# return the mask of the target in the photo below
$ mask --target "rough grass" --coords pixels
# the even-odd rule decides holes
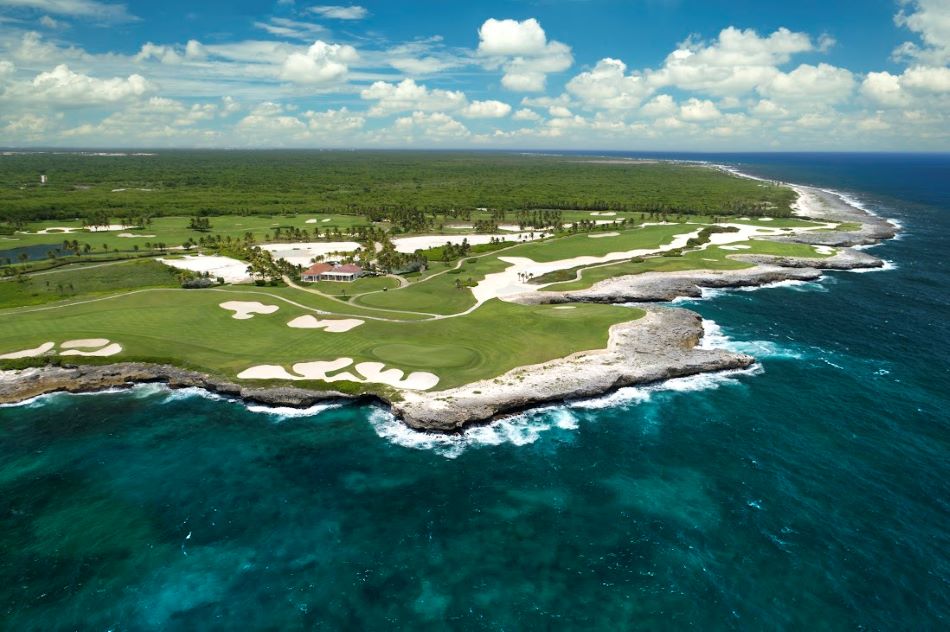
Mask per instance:
[[[0,308],[42,304],[62,300],[79,300],[126,291],[150,287],[178,287],[177,271],[155,261],[146,259],[110,264],[96,264],[88,265],[74,264],[46,272],[0,281]]]

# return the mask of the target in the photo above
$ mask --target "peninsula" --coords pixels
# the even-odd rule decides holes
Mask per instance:
[[[199,387],[249,401],[301,407],[329,399],[378,399],[415,430],[449,432],[546,403],[601,395],[616,388],[705,372],[747,368],[755,358],[703,345],[701,317],[667,303],[675,298],[700,296],[703,290],[818,279],[825,271],[883,267],[883,262],[859,248],[893,237],[898,227],[824,190],[745,177],[714,165],[551,156],[443,154],[278,154],[253,173],[248,155],[208,153],[218,177],[197,187],[184,185],[197,159],[172,153],[95,159],[68,154],[42,160],[56,162],[62,182],[6,190],[0,235],[0,403],[16,402],[55,391],[86,392],[150,382]],[[28,154],[3,157],[8,184],[26,180],[40,158]]]

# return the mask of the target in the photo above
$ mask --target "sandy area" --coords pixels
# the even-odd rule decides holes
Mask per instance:
[[[824,255],[832,255],[837,251],[833,248],[828,246],[823,246],[819,245],[814,247],[815,251],[819,254]]]
[[[65,341],[59,346],[64,349],[85,348],[98,348],[106,346],[111,342],[107,339],[99,338],[93,338],[89,339],[80,339]]]
[[[235,312],[232,317],[235,319],[244,320],[251,319],[256,314],[270,314],[276,312],[279,308],[275,305],[267,305],[254,301],[229,301],[218,304],[221,308]]]
[[[560,310],[572,310],[577,308],[574,306],[557,306],[553,309]]]
[[[765,222],[773,221],[773,218],[769,217],[762,217],[758,220]]]
[[[318,220],[319,219],[314,218],[313,219],[309,219],[304,222],[307,224],[315,224],[319,222],[326,223],[326,222],[330,222],[332,218],[326,218]]]
[[[167,259],[159,258],[158,261],[175,268],[189,270],[202,273],[207,272],[213,277],[222,277],[227,283],[236,283],[249,282],[251,278],[247,270],[248,264],[239,260],[222,256],[187,255],[182,259]]]
[[[279,244],[265,244],[260,247],[270,252],[274,257],[285,260],[293,264],[308,267],[313,259],[317,257],[326,257],[332,253],[351,253],[360,248],[360,243],[349,241],[340,242],[314,242]]]
[[[414,372],[404,377],[404,372],[399,369],[385,369],[384,363],[374,362],[364,362],[356,364],[354,368],[362,377],[348,371],[334,373],[353,364],[352,358],[342,357],[332,361],[320,361],[297,363],[292,366],[293,374],[280,365],[261,365],[252,367],[238,374],[238,379],[319,380],[328,382],[341,381],[351,381],[361,383],[374,383],[385,384],[402,390],[429,390],[438,384],[439,379],[436,375],[426,372]]]
[[[398,238],[392,240],[396,250],[402,253],[411,253],[419,249],[424,250],[441,246],[448,242],[457,245],[467,240],[470,245],[489,244],[493,239],[505,241],[527,241],[540,239],[551,234],[543,231],[524,231],[519,233],[496,234],[452,235],[433,235]]]
[[[617,232],[608,232],[604,233],[592,233],[587,236],[593,239],[609,237],[615,237],[621,234]]]
[[[46,342],[38,347],[5,354],[0,356],[1,360],[28,358],[33,357],[37,357],[46,353],[53,349],[55,345],[53,342]]]
[[[82,231],[82,228],[66,227],[50,227],[38,231],[34,234],[42,235],[53,234],[66,234],[78,232]]]
[[[128,230],[135,227],[126,225],[116,224],[109,224],[111,225],[91,226],[87,226],[86,230],[90,232],[104,232],[119,231]]]
[[[615,212],[591,212],[590,215],[595,216],[615,216],[618,214]]]
[[[323,329],[328,332],[333,333],[343,333],[363,324],[365,321],[358,319],[332,319],[320,320],[311,315],[305,315],[294,319],[287,323],[290,328],[309,329]]]
[[[77,356],[100,357],[106,357],[116,355],[122,352],[122,346],[116,343],[111,343],[104,347],[93,351],[82,351],[77,349],[73,349],[61,352],[60,355],[65,356]]]
[[[157,236],[154,234],[140,234],[138,235],[130,233],[124,232],[116,235],[117,237],[124,238],[153,238]]]
[[[726,250],[733,251],[750,249],[750,246],[746,245],[724,245],[719,247],[722,250]]]

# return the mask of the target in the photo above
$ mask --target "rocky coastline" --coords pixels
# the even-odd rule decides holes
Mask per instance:
[[[898,226],[852,205],[833,193],[809,187],[792,186],[799,193],[798,214],[826,221],[845,222],[861,225],[857,230],[798,233],[774,239],[841,248],[833,257],[800,258],[735,254],[732,258],[756,265],[747,269],[724,271],[697,270],[667,273],[647,273],[607,279],[584,290],[563,292],[541,291],[510,298],[524,304],[583,302],[618,303],[643,303],[644,317],[611,327],[607,349],[585,351],[537,365],[519,367],[497,377],[442,391],[403,391],[393,402],[381,396],[356,396],[335,391],[320,391],[288,386],[250,387],[174,366],[130,362],[107,365],[55,366],[0,372],[0,404],[16,403],[54,392],[81,393],[128,387],[143,383],[161,383],[173,388],[200,388],[221,395],[259,404],[304,408],[320,402],[367,399],[385,402],[409,427],[419,431],[449,433],[541,405],[602,395],[622,387],[703,373],[747,368],[756,362],[752,356],[700,346],[703,330],[701,316],[685,309],[648,305],[684,297],[700,297],[704,288],[734,288],[766,285],[779,282],[817,280],[825,271],[881,268],[885,262],[853,247],[867,246],[896,236]]]

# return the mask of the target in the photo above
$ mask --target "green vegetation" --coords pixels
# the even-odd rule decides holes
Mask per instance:
[[[581,256],[603,256],[610,253],[652,248],[657,248],[671,241],[678,235],[699,230],[701,226],[686,226],[675,224],[650,226],[620,232],[615,236],[603,236],[604,233],[597,232],[580,234],[549,241],[531,242],[506,251],[505,256],[525,257],[542,263]]]
[[[0,280],[0,308],[41,304],[68,299],[75,300],[152,287],[177,287],[180,282],[178,272],[151,259],[125,262],[83,265],[75,264],[47,272],[21,276]]]
[[[487,219],[517,223],[517,211],[531,209],[723,214],[787,216],[795,194],[788,189],[733,176],[705,167],[666,163],[623,165],[586,162],[582,159],[512,154],[469,154],[442,152],[164,151],[152,155],[104,156],[34,153],[0,156],[0,204],[7,220],[23,222],[93,216],[121,217],[268,214],[274,215],[325,212],[364,216],[372,220],[391,219],[403,229],[433,227],[429,213],[443,215],[435,221]],[[50,184],[39,186],[38,173],[47,173]],[[498,214],[476,215],[479,207],[497,210]]]

